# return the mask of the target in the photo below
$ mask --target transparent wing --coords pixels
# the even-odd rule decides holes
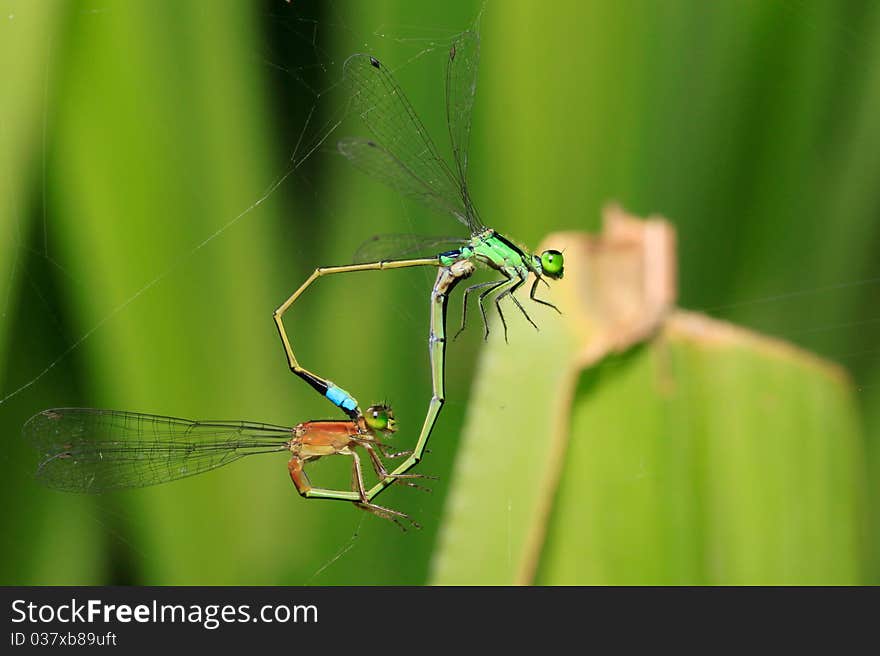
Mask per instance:
[[[440,156],[432,140],[403,92],[386,67],[373,57],[365,54],[354,54],[346,61],[343,68],[345,79],[352,89],[351,107],[364,121],[374,140],[370,142],[360,141],[360,147],[348,149],[359,151],[348,159],[358,158],[362,160],[361,168],[374,175],[385,165],[397,168],[396,173],[379,175],[380,181],[393,186],[401,192],[423,200],[434,206],[443,208],[470,228],[467,210],[463,199],[462,185],[448,165]],[[372,146],[375,152],[367,153]]]
[[[457,37],[450,49],[446,75],[446,99],[447,123],[459,180],[466,182],[467,178],[468,154],[472,111],[475,99],[480,50],[479,34],[475,31],[467,31]],[[466,184],[462,184],[463,199],[469,218],[469,226],[474,233],[481,229],[478,217],[469,197]]]
[[[469,240],[453,237],[429,237],[411,234],[384,234],[375,236],[364,242],[356,251],[353,258],[354,263],[362,263],[393,259],[400,259],[414,257],[435,255],[445,251],[454,249],[466,244]]]
[[[148,486],[178,479],[215,469],[247,455],[286,450],[288,441],[292,438],[292,429],[260,423],[216,421],[198,421],[121,411],[80,408],[48,409],[30,418],[23,428],[25,439],[40,452],[41,459],[36,476],[47,486],[65,491],[97,493],[110,490]]]
[[[359,138],[342,139],[338,144],[338,151],[356,167],[382,183],[394,189],[403,196],[417,200],[434,210],[452,215],[466,223],[466,214],[463,203],[458,196],[445,196],[438,193],[436,187],[416,175],[380,144],[371,140]]]

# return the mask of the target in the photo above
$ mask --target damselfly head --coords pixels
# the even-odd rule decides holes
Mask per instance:
[[[389,405],[381,404],[377,404],[369,407],[364,414],[364,419],[367,426],[372,431],[390,434],[396,432],[396,425],[392,409]]]
[[[541,254],[540,259],[541,268],[543,275],[553,279],[562,279],[564,272],[564,258],[562,253],[557,250],[546,250]]]

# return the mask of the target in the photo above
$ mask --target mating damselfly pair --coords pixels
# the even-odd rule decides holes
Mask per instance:
[[[557,309],[552,304],[537,297],[538,285],[563,276],[563,255],[552,249],[538,255],[529,252],[482,223],[467,186],[468,151],[480,48],[479,34],[474,30],[460,34],[450,47],[445,77],[446,119],[454,160],[451,165],[440,154],[408,99],[386,66],[369,54],[354,54],[344,63],[343,76],[350,91],[350,110],[362,118],[372,138],[342,140],[338,151],[358,168],[401,193],[465,224],[470,234],[466,239],[393,235],[370,238],[358,251],[352,264],[318,268],[273,314],[291,370],[348,415],[346,421],[322,420],[302,423],[293,428],[248,422],[191,421],[144,414],[90,409],[49,409],[35,416],[25,426],[25,435],[42,454],[37,476],[49,486],[68,491],[93,492],[157,484],[214,469],[250,454],[289,451],[289,473],[302,496],[349,501],[386,519],[412,521],[403,513],[373,504],[373,499],[396,481],[415,486],[410,479],[423,477],[408,472],[421,460],[445,399],[446,308],[450,292],[479,266],[499,272],[500,277],[465,288],[460,332],[465,328],[469,298],[476,292],[486,338],[490,331],[484,303],[492,297],[507,339],[507,325],[500,303],[507,298],[537,328],[515,293],[533,277],[528,297],[534,302]],[[382,440],[395,430],[391,408],[376,405],[362,411],[355,397],[336,384],[299,365],[282,319],[301,295],[319,278],[341,273],[398,269],[423,266],[439,268],[430,296],[429,353],[433,394],[413,451],[392,453]],[[309,461],[332,454],[352,457],[352,490],[312,488],[302,466]],[[365,451],[379,480],[372,488],[365,488],[358,449]],[[389,473],[377,452],[387,457],[408,456],[399,466]]]

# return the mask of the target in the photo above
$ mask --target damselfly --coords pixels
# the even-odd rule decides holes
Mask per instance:
[[[315,420],[289,427],[244,421],[199,421],[134,412],[85,408],[60,408],[44,410],[28,420],[23,429],[24,437],[41,454],[36,476],[47,487],[70,492],[94,493],[156,485],[206,472],[251,455],[289,452],[288,473],[299,494],[305,497],[348,501],[365,510],[403,526],[400,519],[419,526],[404,513],[371,503],[364,483],[359,447],[367,453],[372,466],[381,481],[390,480],[414,485],[402,479],[422,478],[416,474],[389,474],[378,452],[389,458],[404,456],[410,452],[395,453],[381,440],[397,431],[393,411],[387,405],[373,405],[359,421]],[[304,469],[306,463],[331,454],[352,457],[352,491],[343,491],[313,487]]]

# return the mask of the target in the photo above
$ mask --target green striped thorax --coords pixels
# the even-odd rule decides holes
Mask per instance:
[[[529,254],[492,229],[473,236],[467,245],[458,250],[446,252],[440,255],[441,264],[446,267],[461,259],[469,259],[474,258],[497,270],[515,271],[523,279],[527,277],[529,272],[533,272],[539,277],[545,276],[552,279],[562,279],[564,271],[564,258],[562,252],[555,250],[546,250],[540,256]]]

